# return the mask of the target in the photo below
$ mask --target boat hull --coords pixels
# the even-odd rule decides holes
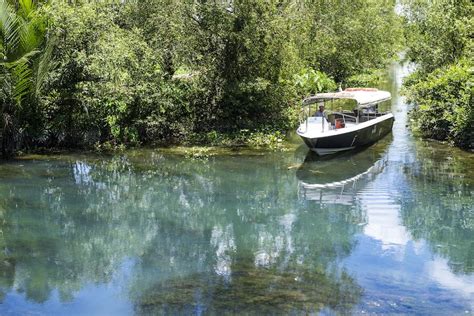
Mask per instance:
[[[299,135],[310,149],[320,155],[326,155],[353,149],[357,147],[367,146],[376,142],[392,131],[394,120],[393,114],[385,119],[376,123],[354,130],[348,131],[340,130],[340,133],[334,135],[310,138],[303,135]]]

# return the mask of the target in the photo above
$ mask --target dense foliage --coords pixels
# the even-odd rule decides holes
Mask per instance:
[[[57,1],[39,2],[2,0],[1,28],[2,56],[14,56],[1,63],[2,89],[1,98],[3,119],[1,137],[10,143],[1,145],[4,152],[27,147],[88,147],[180,142],[207,138],[195,137],[211,133],[240,134],[242,130],[259,131],[283,131],[294,126],[298,102],[305,95],[346,85],[348,78],[386,65],[399,49],[400,36],[399,17],[394,13],[395,1],[328,1],[319,0],[309,3],[254,0],[226,1],[184,1],[158,0],[107,2],[77,1],[69,2]],[[9,45],[11,28],[8,19],[14,19],[13,25],[24,33],[20,38],[36,40],[13,55]],[[11,61],[20,60],[29,77],[23,80],[14,76]],[[22,89],[21,97],[17,97],[8,86],[25,82],[39,89]],[[41,79],[41,84],[34,84],[36,76]]]
[[[133,143],[138,141],[137,117],[147,117],[152,107],[161,108],[162,104],[155,104],[155,100],[160,100],[160,68],[155,54],[142,37],[138,29],[125,30],[119,27],[115,22],[117,13],[104,6],[86,4],[76,7],[56,3],[44,10],[51,24],[51,33],[59,39],[53,53],[53,58],[59,63],[49,77],[47,91],[40,103],[46,119],[45,128],[45,140],[54,145],[86,145],[111,139],[121,142],[129,142]]]
[[[474,97],[472,81],[473,73],[473,69],[469,62],[464,60],[456,64],[438,69],[431,73],[424,80],[419,80],[410,86],[409,100],[416,103],[417,107],[412,113],[413,126],[414,130],[425,137],[440,140],[448,140],[460,147],[467,148],[474,148]]]
[[[417,70],[405,81],[406,93],[409,101],[415,105],[411,114],[414,130],[424,137],[448,141],[459,147],[474,150],[474,87],[473,83],[474,55],[474,4],[468,0],[454,1],[446,0],[438,1],[416,0],[405,0],[405,7],[406,29],[408,50],[407,58],[417,64]]]
[[[5,0],[0,0],[0,134],[0,149],[2,156],[10,156],[13,152],[22,135],[28,135],[37,128],[35,121],[38,117],[37,113],[37,102],[49,64],[50,48],[45,42],[45,19],[36,13],[32,0],[20,0],[16,9]],[[41,48],[44,49],[41,55]]]

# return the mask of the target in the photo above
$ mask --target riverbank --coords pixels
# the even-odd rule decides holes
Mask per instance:
[[[408,102],[414,106],[410,114],[410,125],[415,133],[422,137],[443,141],[472,152],[474,148],[474,90],[473,86],[474,66],[473,58],[474,50],[473,32],[474,20],[474,4],[470,1],[451,2],[441,1],[420,3],[414,2],[402,2],[405,19],[406,43],[407,47],[406,54],[407,59],[416,64],[416,70],[405,80],[404,87]]]
[[[257,154],[272,151],[282,152],[294,150],[303,144],[294,131],[290,131],[285,134],[278,131],[273,133],[265,132],[253,133],[247,130],[236,134],[222,134],[214,132],[203,134],[181,144],[177,144],[165,146],[146,146],[128,147],[121,145],[113,145],[109,143],[99,144],[90,149],[64,148],[39,148],[23,151],[19,151],[12,159],[35,159],[41,157],[48,157],[76,155],[99,155],[107,156],[124,154],[128,152],[147,151],[154,151],[168,153],[196,159],[207,158],[211,156],[233,154],[249,154],[253,151]]]

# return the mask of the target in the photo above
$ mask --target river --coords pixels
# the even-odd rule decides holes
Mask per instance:
[[[414,138],[407,128],[407,106],[398,91],[408,68],[393,64],[385,87],[393,93],[391,106],[396,119],[392,134],[367,149],[329,159],[316,158],[298,140],[285,151],[229,151],[217,154],[187,155],[164,149],[142,149],[109,156],[86,154],[31,156],[0,164],[0,315],[125,315],[246,313],[251,314],[361,314],[412,313],[421,315],[474,313],[474,156],[446,145]]]

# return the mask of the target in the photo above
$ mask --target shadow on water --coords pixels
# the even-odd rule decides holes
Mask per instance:
[[[309,183],[317,183],[322,184],[347,180],[352,178],[366,171],[386,155],[387,149],[392,138],[392,134],[388,134],[381,142],[368,147],[358,148],[354,150],[326,156],[319,156],[311,151],[308,151],[302,165],[297,170],[296,174],[299,180]]]

